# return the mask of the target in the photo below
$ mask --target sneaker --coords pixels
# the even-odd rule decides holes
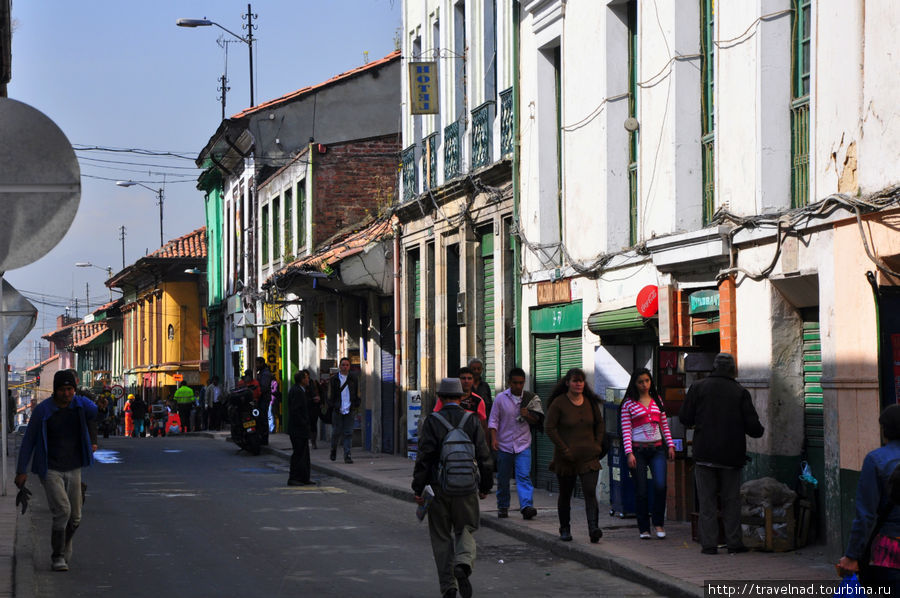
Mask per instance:
[[[289,479],[287,483],[288,486],[299,486],[306,485],[302,481],[294,479]]]
[[[57,556],[52,558],[52,562],[51,567],[53,571],[57,571],[62,572],[70,570],[67,563],[63,556]]]
[[[650,533],[648,532],[640,532],[640,539],[650,539],[651,537]]]
[[[530,520],[534,518],[537,514],[537,510],[532,506],[527,506],[521,510],[522,515],[525,520]]]
[[[498,512],[497,514],[498,518],[508,518],[508,509],[506,508],[498,508]]]
[[[352,464],[353,462],[353,461],[350,455],[346,455],[344,458],[344,462],[347,464]]]
[[[456,579],[459,590],[459,594],[464,598],[471,598],[473,591],[471,583],[468,578],[471,572],[471,570],[466,565],[458,564],[454,568],[454,576]]]
[[[336,459],[336,449],[331,449],[330,454],[330,459],[331,461],[335,461]]]
[[[657,527],[656,530],[656,537],[660,539],[662,539],[666,538],[666,533],[662,527]]]

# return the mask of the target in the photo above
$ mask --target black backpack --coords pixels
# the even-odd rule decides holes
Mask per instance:
[[[480,474],[477,462],[475,446],[469,435],[462,429],[473,413],[466,411],[458,426],[454,426],[438,412],[432,412],[433,416],[449,430],[442,440],[440,458],[438,466],[438,478],[443,493],[449,496],[467,496],[478,491],[480,480]]]

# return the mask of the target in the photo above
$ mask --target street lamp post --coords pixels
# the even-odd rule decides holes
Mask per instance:
[[[110,266],[104,267],[97,266],[89,262],[76,262],[74,266],[84,268],[88,267],[92,267],[98,269],[106,271],[107,275],[107,280],[111,279],[113,275],[112,269]],[[112,302],[112,289],[110,286],[109,291],[109,298]]]
[[[157,194],[159,209],[160,231],[160,247],[164,246],[163,225],[163,214],[164,192],[164,188],[154,189],[140,182],[128,180],[130,181],[116,181],[116,185],[123,187],[139,186],[149,190]]]
[[[254,106],[253,58],[253,19],[258,16],[253,14],[251,8],[251,4],[248,3],[247,13],[241,18],[246,18],[247,23],[241,26],[248,31],[246,37],[238,35],[219,24],[206,18],[202,19],[197,19],[179,18],[176,22],[176,26],[191,28],[210,26],[216,26],[241,41],[248,45],[249,55],[250,89],[250,107]]]

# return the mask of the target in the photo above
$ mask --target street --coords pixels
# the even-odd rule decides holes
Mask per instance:
[[[85,471],[84,480],[88,486],[82,525],[77,535],[69,573],[52,573],[49,569],[49,516],[38,480],[29,477],[29,486],[35,491],[32,505],[36,596],[195,596],[411,596],[439,596],[426,524],[415,521],[414,504],[379,495],[339,479],[313,474],[317,487],[286,487],[287,462],[271,455],[252,457],[237,451],[234,445],[203,438],[178,438],[106,439],[98,455],[100,462]],[[644,587],[554,556],[543,550],[482,527],[477,533],[478,557],[472,580],[476,595],[561,596],[613,595],[618,596],[655,596]]]

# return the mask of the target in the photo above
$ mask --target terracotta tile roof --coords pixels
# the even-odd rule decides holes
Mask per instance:
[[[53,337],[61,335],[62,333],[70,331],[74,327],[81,322],[77,321],[58,328],[53,331],[43,335],[40,337],[46,339],[50,339]]]
[[[319,84],[305,87],[296,91],[286,94],[280,97],[246,109],[232,116],[231,119],[240,119],[262,110],[274,107],[287,102],[300,98],[305,95],[343,80],[348,79],[371,70],[387,64],[394,60],[398,60],[400,56],[400,50],[392,52],[383,58],[337,75]]]
[[[326,267],[337,263],[344,259],[361,252],[370,244],[392,236],[392,228],[397,218],[393,216],[389,218],[379,218],[364,224],[362,228],[358,230],[336,235],[314,254],[297,259],[269,277],[267,284],[280,276],[291,272],[304,271],[326,271]]]
[[[57,353],[45,360],[25,370],[26,372],[30,372],[35,371],[41,369],[51,362],[60,358],[60,354]]]
[[[161,248],[147,256],[157,258],[180,258],[184,257],[205,258],[207,254],[206,227],[204,226],[178,238],[171,240]]]
[[[95,314],[99,312],[108,310],[114,306],[123,300],[119,298],[114,300],[100,306],[91,311]]]
[[[97,338],[109,329],[106,321],[88,324],[84,324],[76,329],[74,337],[74,347],[79,348],[85,346]]]

